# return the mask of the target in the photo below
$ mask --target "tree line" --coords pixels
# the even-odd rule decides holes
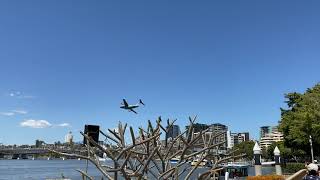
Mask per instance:
[[[287,107],[283,108],[280,108],[281,115],[281,119],[279,121],[279,130],[283,133],[284,137],[284,142],[275,142],[267,149],[263,149],[262,156],[267,159],[272,159],[273,155],[273,151],[276,145],[280,149],[282,157],[288,160],[303,161],[311,159],[311,155],[310,136],[312,137],[313,148],[315,157],[320,155],[320,87],[319,83],[313,87],[308,89],[303,93],[296,92],[292,92],[288,93],[284,96]],[[248,142],[243,142],[235,146],[235,148],[240,149],[240,153],[246,153],[248,159],[253,159],[253,154],[252,150],[255,142],[253,140]]]

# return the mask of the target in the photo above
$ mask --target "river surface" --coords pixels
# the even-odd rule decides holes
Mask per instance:
[[[65,177],[73,180],[77,180],[81,179],[80,173],[75,170],[78,169],[86,170],[86,160],[57,160],[0,160],[0,180],[40,180],[60,178],[64,175]],[[100,180],[102,176],[100,172],[89,162],[88,170],[88,174],[96,179]],[[274,167],[265,167],[261,169],[263,174],[270,174],[274,172]],[[196,171],[192,179],[197,177],[198,173],[205,170],[201,168]],[[254,168],[250,166],[248,174],[253,176],[254,172]]]

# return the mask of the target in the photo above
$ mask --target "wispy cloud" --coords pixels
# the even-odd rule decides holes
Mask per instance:
[[[8,96],[15,98],[24,99],[31,99],[35,98],[35,96],[26,94],[21,92],[22,91],[13,91],[9,93],[8,92]]]
[[[38,120],[28,119],[30,120],[25,120],[20,123],[20,126],[24,127],[35,128],[47,128],[52,126],[52,124],[45,120]]]
[[[12,110],[13,113],[20,114],[27,114],[29,112],[25,110]]]
[[[19,91],[13,91],[9,93],[9,96],[12,97],[16,97],[21,95],[21,92]]]
[[[72,126],[68,123],[60,123],[62,124],[58,124],[57,126],[62,127],[70,127]]]
[[[25,99],[31,99],[35,98],[35,96],[29,95],[22,95],[24,96],[20,96],[16,98]]]
[[[0,112],[0,115],[5,116],[13,116],[19,114],[23,115],[28,113],[28,111],[24,110],[19,110],[21,109],[17,110],[13,110],[6,112]]]
[[[5,116],[14,116],[16,114],[13,112],[0,112],[0,115]]]
[[[25,120],[21,122],[20,121],[20,125],[21,127],[38,128],[42,128],[59,127],[70,127],[72,126],[68,123],[53,124],[49,122],[46,120],[41,120],[27,119],[29,120]]]

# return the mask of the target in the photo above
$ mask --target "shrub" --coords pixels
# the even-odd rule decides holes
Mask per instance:
[[[287,164],[282,166],[282,169],[283,173],[288,174],[292,174],[299,171],[299,170],[304,169],[305,169],[305,164],[303,163],[287,163]]]

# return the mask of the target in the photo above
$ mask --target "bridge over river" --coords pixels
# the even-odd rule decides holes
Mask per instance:
[[[5,158],[5,156],[11,156],[13,160],[14,159],[28,159],[28,156],[43,155],[50,153],[50,152],[48,149],[44,148],[0,148],[0,158]],[[55,150],[61,152],[67,153],[78,154],[86,154],[86,150],[84,149],[79,149],[61,148],[56,148],[52,150]]]

